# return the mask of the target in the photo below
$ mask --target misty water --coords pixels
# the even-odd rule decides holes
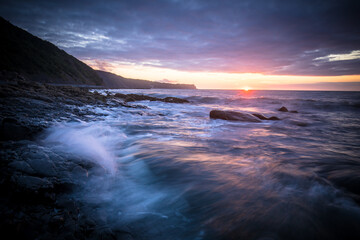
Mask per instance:
[[[95,214],[113,229],[125,229],[138,239],[360,239],[360,211],[358,194],[360,190],[360,93],[352,92],[253,91],[197,90],[107,90],[113,93],[138,93],[159,97],[175,96],[189,100],[190,104],[180,104],[144,101],[132,103],[148,107],[131,109],[119,106],[100,107],[86,106],[98,114],[90,116],[88,121],[63,121],[48,129],[39,141],[60,155],[78,157],[101,166],[94,173],[89,173],[83,187],[76,190],[71,197],[81,202],[90,209],[96,209]],[[280,117],[281,121],[263,121],[259,123],[249,123],[209,119],[209,112],[213,109],[240,111]],[[282,105],[299,113],[281,112],[277,111]]]

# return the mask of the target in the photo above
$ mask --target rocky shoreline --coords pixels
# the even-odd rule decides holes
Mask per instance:
[[[108,171],[96,163],[70,153],[59,154],[42,142],[48,128],[62,122],[82,122],[100,121],[106,118],[106,113],[95,109],[118,108],[125,112],[140,115],[148,114],[146,107],[137,103],[137,101],[158,101],[171,103],[186,104],[187,100],[173,97],[159,98],[136,94],[126,94],[105,92],[101,94],[94,89],[66,86],[56,86],[27,81],[20,76],[14,76],[11,81],[3,81],[0,85],[0,187],[2,193],[0,197],[0,229],[5,235],[17,239],[115,239],[120,240],[145,239],[141,221],[134,224],[114,224],[114,219],[118,217],[117,213],[105,212],[95,203],[86,203],[78,198],[83,192],[94,187],[94,181],[102,180],[104,175],[110,179]],[[356,173],[357,165],[351,162],[344,162],[339,166],[336,162],[324,163],[320,165],[318,170],[320,177],[316,180],[328,186],[333,185],[345,190],[346,196],[353,199],[356,204],[360,204],[359,195],[359,179]],[[280,118],[266,114],[215,110],[210,111],[209,117],[221,121],[235,121],[259,123],[263,121],[276,121],[281,125],[285,115],[296,116],[298,112],[282,107],[276,110]],[[294,125],[302,127],[307,125],[295,122]],[[159,236],[154,228],[153,236]],[[346,170],[346,175],[342,174],[342,170]]]
[[[73,198],[71,194],[75,189],[83,188],[89,176],[103,174],[105,170],[88,161],[71,156],[60,156],[38,142],[39,137],[45,129],[61,121],[90,121],[102,115],[84,106],[102,107],[117,106],[132,110],[138,110],[137,114],[141,114],[141,110],[147,107],[131,103],[140,100],[159,101],[175,103],[186,103],[188,100],[170,97],[164,99],[134,94],[111,94],[103,95],[85,88],[74,87],[54,86],[27,81],[19,77],[9,82],[3,82],[0,86],[0,121],[1,169],[0,186],[2,194],[0,198],[1,230],[5,235],[18,239],[135,239],[137,235],[124,225],[119,229],[110,228],[109,223],[96,212],[96,208],[92,209]]]

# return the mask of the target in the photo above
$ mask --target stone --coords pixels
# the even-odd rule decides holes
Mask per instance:
[[[32,176],[14,176],[12,179],[12,181],[16,183],[18,185],[28,190],[34,191],[37,190],[41,189],[52,188],[53,186],[51,182],[46,179]]]
[[[88,175],[88,171],[80,166],[77,166],[72,169],[72,174],[77,175],[75,176],[87,177]]]
[[[280,120],[278,117],[274,116],[268,118],[262,115],[262,114],[255,113],[253,114],[252,115],[262,120]]]
[[[132,94],[127,94],[127,96],[125,100],[128,102],[133,101],[142,101],[146,100],[151,101],[157,101],[160,99],[158,98],[144,95]]]
[[[188,100],[174,97],[167,97],[163,99],[164,102],[173,103],[189,103],[189,102]]]
[[[252,114],[252,115],[260,119],[261,120],[267,120],[269,119],[261,114],[255,113]]]
[[[268,120],[281,120],[277,117],[275,116],[271,116],[273,117],[268,118]]]
[[[288,112],[288,109],[286,107],[282,106],[282,107],[277,110],[283,112]]]
[[[89,239],[104,239],[115,240],[116,238],[116,236],[113,231],[109,228],[108,228],[100,227],[102,228],[97,228],[95,232],[91,235]]]
[[[22,156],[35,172],[40,175],[47,176],[55,176],[56,174],[55,166],[53,162],[49,159],[48,155],[40,149],[32,149],[31,151],[24,154]]]
[[[11,118],[5,118],[1,120],[0,133],[0,139],[3,140],[16,140],[25,139],[29,135],[30,131],[27,127],[20,124],[17,119]]]
[[[125,94],[117,93],[113,96],[116,98],[120,98],[125,100],[125,102],[142,101],[146,100],[151,101],[158,101],[170,103],[189,103],[189,101],[188,100],[174,97],[159,98],[150,96],[135,94]]]
[[[116,93],[114,96],[114,97],[119,98],[125,99],[126,98],[126,94]]]
[[[34,174],[35,172],[27,162],[23,161],[14,161],[8,164],[9,167],[13,168],[18,171],[29,174]]]
[[[296,121],[291,121],[290,123],[297,126],[304,127],[308,126],[308,123],[304,122]]]
[[[239,112],[231,111],[212,110],[210,113],[210,118],[213,119],[218,119],[235,121],[250,122],[261,122],[261,120],[260,120],[254,116],[252,114]]]

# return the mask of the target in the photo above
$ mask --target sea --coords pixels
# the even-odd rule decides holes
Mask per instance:
[[[103,170],[89,175],[84,186],[73,193],[72,197],[95,210],[96,215],[112,228],[130,232],[134,239],[184,240],[251,239],[261,240],[280,239],[360,239],[360,92],[293,91],[227,90],[210,90],[123,89],[119,90],[95,90],[103,94],[128,93],[142,94],[162,98],[171,96],[185,99],[191,102],[182,104],[153,101],[132,102],[133,108],[124,107],[119,104],[100,107],[92,105],[81,107],[96,113],[85,120],[59,122],[47,130],[40,142],[61,155],[71,154],[97,164]],[[215,109],[254,113],[259,113],[267,117],[276,116],[278,121],[264,120],[258,123],[209,119],[209,112]],[[278,111],[284,105],[290,112]]]

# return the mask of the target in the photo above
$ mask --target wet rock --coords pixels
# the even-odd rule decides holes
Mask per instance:
[[[13,239],[37,239],[40,234],[41,229],[40,228],[38,225],[38,221],[34,221],[34,219],[31,219],[27,218],[25,219],[17,222],[15,226],[11,226],[11,228],[9,229],[5,229],[6,231],[10,231],[7,233],[11,233]],[[10,229],[13,228],[15,229]]]
[[[267,120],[269,119],[261,114],[255,113],[252,114],[252,115],[260,119],[261,120]]]
[[[164,102],[173,103],[189,103],[189,102],[188,100],[174,97],[167,97],[163,99]]]
[[[53,184],[49,181],[47,179],[31,176],[13,176],[12,181],[23,188],[24,188],[28,190],[35,191],[35,190],[51,188],[53,187]]]
[[[137,94],[126,94],[117,93],[113,96],[116,98],[119,98],[124,99],[125,102],[142,101],[158,101],[170,103],[189,103],[189,101],[188,100],[174,97],[159,98],[155,97]]]
[[[0,133],[0,140],[18,140],[27,138],[30,134],[30,129],[20,124],[19,121],[13,118],[5,118],[1,120]]]
[[[268,120],[281,120],[277,117],[275,116],[271,116],[273,117],[268,118]]]
[[[78,178],[73,177],[72,178],[68,172],[61,172],[59,177],[55,178],[53,182],[54,182],[55,190],[58,193],[67,193],[73,191],[73,190],[77,185],[82,183],[82,178],[78,177]]]
[[[70,217],[72,215],[68,216],[67,216],[64,225],[63,223],[62,231],[64,231],[65,235],[62,239],[84,239],[83,237],[79,236],[79,232],[77,232],[77,225],[75,220]],[[69,234],[66,234],[67,233]]]
[[[93,240],[99,239],[103,239],[116,240],[117,238],[114,232],[109,228],[98,228],[100,229],[96,229],[96,231],[91,235],[89,239],[95,239]]]
[[[72,174],[74,174],[76,176],[87,177],[88,175],[88,171],[80,166],[77,166],[72,169]]]
[[[31,167],[37,174],[45,176],[55,176],[56,174],[55,166],[54,164],[47,154],[40,149],[32,149],[31,151],[23,154],[22,156],[23,158]]]
[[[8,164],[9,167],[13,168],[18,171],[29,174],[34,174],[36,173],[27,162],[23,161],[14,161]]]
[[[304,127],[308,126],[308,123],[304,122],[296,121],[290,121],[291,124],[294,125],[302,127]]]
[[[288,109],[286,107],[282,106],[282,107],[277,110],[283,112],[288,112]]]
[[[90,235],[94,232],[95,228],[96,225],[94,221],[90,220],[82,220],[84,219],[80,220],[80,225],[79,227],[81,232],[86,238],[87,239],[88,239]]]
[[[96,91],[93,92],[93,97],[97,100],[101,101],[102,102],[106,102],[107,98],[106,96],[101,94]]]
[[[124,231],[114,231],[117,240],[134,240],[133,236],[128,232]]]
[[[156,101],[160,100],[158,98],[144,95],[132,94],[127,94],[126,98],[124,99],[128,102],[133,101],[142,101],[146,100],[151,101]]]
[[[71,191],[75,186],[80,185],[85,183],[88,177],[88,171],[80,166],[77,166],[71,170],[64,171],[59,174],[60,175],[57,179],[57,185],[63,189],[63,191]]]
[[[117,93],[115,94],[114,95],[115,98],[120,98],[125,99],[126,98],[126,94]]]
[[[236,121],[249,122],[261,122],[258,118],[250,114],[246,113],[231,111],[212,110],[210,113],[210,118],[213,119],[219,119]]]
[[[253,114],[252,115],[260,119],[261,120],[280,120],[278,117],[274,116],[268,118],[261,114],[255,113]]]
[[[56,215],[52,217],[49,222],[49,227],[54,230],[57,230],[61,228],[64,223],[65,219],[63,215]]]
[[[79,209],[78,205],[74,200],[67,198],[60,198],[56,200],[56,206],[60,208],[60,209],[64,209],[68,214],[73,213],[79,214]]]
[[[278,111],[285,112],[294,113],[298,113],[298,111],[294,110],[289,111],[286,107],[282,106],[282,107],[278,109]]]

